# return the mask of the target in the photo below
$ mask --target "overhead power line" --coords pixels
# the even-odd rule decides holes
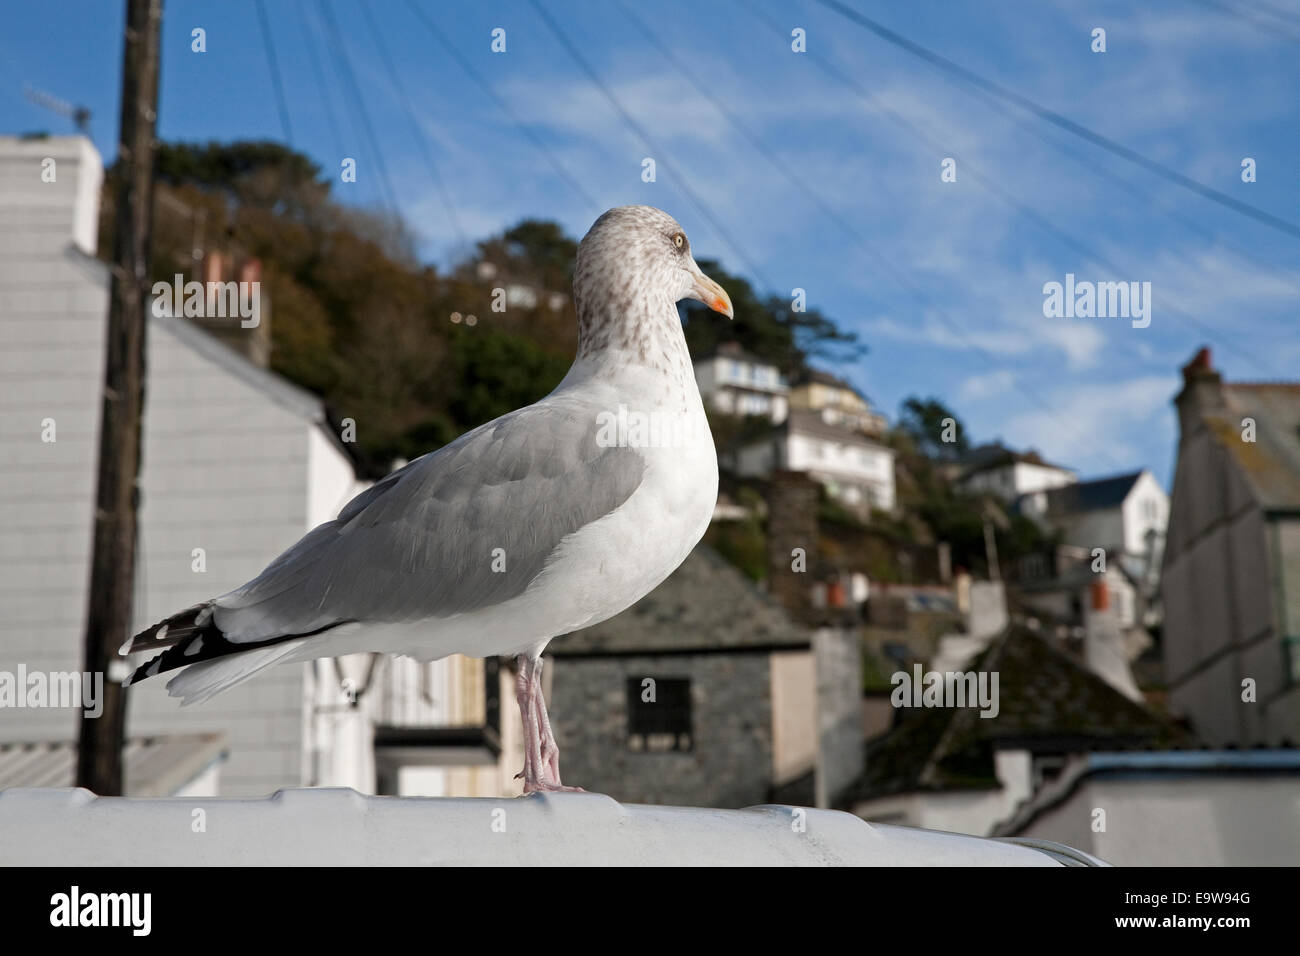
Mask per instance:
[[[334,107],[329,94],[329,90],[316,48],[316,38],[312,29],[304,29],[304,42],[320,94],[327,122],[330,129],[334,147],[337,154],[336,161],[344,155],[344,139],[341,133]],[[319,23],[312,17],[306,16],[309,9],[306,5],[307,0],[299,0],[299,8],[300,16],[304,24],[310,19],[315,27],[319,27]]]
[[[1295,238],[1300,238],[1300,226],[1242,201],[1182,174],[1070,119],[1016,92],[916,43],[836,0],[813,0],[822,6],[950,75],[1013,104],[1091,144],[1107,151],[1202,197]]]
[[[1247,6],[1235,6],[1222,0],[1198,0],[1204,5],[1234,17],[1261,33],[1276,39],[1280,34],[1293,41],[1300,41],[1300,33],[1296,32],[1296,21],[1285,19],[1281,12],[1264,7],[1254,8]]]
[[[340,67],[345,81],[344,88],[345,95],[350,92],[353,100],[352,106],[364,129],[368,144],[368,150],[375,163],[387,208],[391,214],[397,215],[397,206],[394,192],[383,157],[383,151],[379,146],[379,141],[371,124],[367,110],[328,0],[320,0],[319,7],[323,17],[329,41],[336,61]]]
[[[407,4],[415,16],[430,32],[442,47],[474,81],[485,94],[501,109],[517,128],[547,160],[555,171],[578,196],[592,209],[597,212],[604,211],[599,203],[574,175],[561,164],[556,156],[499,94],[487,82],[473,64],[425,12],[420,9],[413,0],[407,0]]]
[[[994,197],[1027,218],[1039,228],[1089,260],[1118,275],[1120,271],[1115,264],[1084,241],[1057,226],[1047,217],[1016,197],[967,159],[961,159],[962,168]],[[854,91],[872,107],[888,116],[932,150],[948,154],[950,150],[910,119],[879,100],[864,86],[851,76],[821,57],[811,57],[812,61],[831,76]],[[1172,303],[1164,306],[1169,312],[1194,327],[1226,350],[1241,356],[1267,375],[1276,376],[1276,372],[1266,363],[1187,311]],[[783,35],[782,28],[752,8],[741,4],[775,31]]]
[[[263,0],[253,0],[257,12],[272,83],[277,102],[282,129],[287,142],[293,146],[293,137],[290,119],[274,46],[274,42]]]
[[[691,186],[679,169],[671,161],[666,150],[662,149],[642,126],[629,112],[557,23],[538,0],[529,0],[530,4],[570,56],[607,99],[626,125],[651,153],[656,155],[658,164],[664,167],[673,176],[675,184],[712,228],[717,236],[730,247],[751,274],[770,290],[771,286],[764,278],[759,268],[707,204]]]
[[[418,120],[411,100],[393,63],[368,4],[362,3],[360,7],[398,95],[420,152],[442,201],[450,222],[459,242],[464,245],[467,241],[446,184],[433,157],[427,137]]]
[[[775,153],[715,94],[695,74],[626,3],[621,0],[619,4],[624,13],[672,65],[676,71],[716,108],[748,142],[761,155],[816,206],[822,214],[833,222],[862,248],[892,280],[907,292],[925,310],[935,315],[957,340],[979,356],[992,368],[1000,371],[1005,367],[977,343],[967,338],[957,321],[944,309],[927,296],[889,257],[882,253],[865,233],[828,203],[788,164]],[[1037,392],[1020,382],[1013,379],[1012,386],[1063,427],[1069,427],[1055,407]],[[1102,446],[1094,446],[1093,451],[1116,468],[1122,467]]]

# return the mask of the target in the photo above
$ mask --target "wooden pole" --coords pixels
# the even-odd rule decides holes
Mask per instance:
[[[141,459],[141,421],[143,407],[149,275],[162,0],[127,0],[110,306],[108,316],[91,577],[84,645],[85,670],[104,674],[104,706],[99,718],[81,718],[76,783],[104,796],[122,794],[121,754],[125,728],[125,694],[113,666],[120,646],[131,633],[137,536],[138,479]]]

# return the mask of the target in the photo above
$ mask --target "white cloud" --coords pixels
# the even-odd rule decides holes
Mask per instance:
[[[1176,434],[1171,402],[1179,387],[1176,375],[1140,377],[1114,383],[1091,383],[1057,388],[1046,396],[1056,414],[1035,407],[1010,415],[1000,429],[1014,445],[1038,448],[1048,459],[1079,467],[1086,473],[1123,469],[1145,463],[1149,468],[1165,464],[1152,461],[1155,448],[1172,456]]]
[[[991,397],[1004,395],[1014,387],[1016,378],[1013,372],[1008,369],[1004,369],[968,377],[959,387],[958,394],[963,401],[979,401]]]

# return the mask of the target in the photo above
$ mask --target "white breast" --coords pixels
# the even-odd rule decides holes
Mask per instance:
[[[634,413],[653,417],[644,431],[628,430],[626,437],[647,462],[643,480],[627,501],[611,513],[565,537],[539,576],[523,594],[501,604],[435,621],[369,628],[364,641],[374,649],[431,660],[459,652],[473,656],[510,655],[543,646],[551,639],[614,617],[654,589],[680,565],[705,533],[716,503],[718,478],[716,453],[694,380],[665,383],[662,376],[623,373],[616,387],[605,381],[575,382],[566,390],[569,401],[579,394],[595,415],[605,411],[618,415],[623,404],[631,427]],[[649,438],[649,447],[634,443]]]

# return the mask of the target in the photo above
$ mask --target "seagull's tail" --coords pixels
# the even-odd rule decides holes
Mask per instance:
[[[302,646],[308,634],[285,635],[254,643],[232,642],[214,621],[214,602],[207,602],[178,613],[135,636],[123,646],[119,653],[124,654],[154,650],[161,651],[140,666],[124,681],[123,686],[129,686],[159,673],[182,668],[186,669],[167,684],[169,695],[184,698],[184,705],[201,702],[278,662]],[[319,633],[338,625],[331,625],[312,633]]]
[[[169,696],[183,698],[182,707],[203,702],[215,695],[247,679],[264,669],[279,662],[301,646],[307,639],[298,638],[190,665],[166,684]]]

